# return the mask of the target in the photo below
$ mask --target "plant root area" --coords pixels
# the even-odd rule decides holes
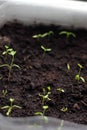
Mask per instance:
[[[42,112],[43,110],[42,101],[42,97],[39,96],[39,94],[43,94],[43,87],[47,92],[47,87],[50,86],[51,90],[51,94],[48,95],[51,100],[44,102],[48,107],[45,113],[45,116],[49,116],[58,118],[78,123],[87,124],[87,31],[83,29],[71,29],[73,30],[63,28],[59,26],[49,25],[51,26],[40,25],[26,26],[15,22],[11,23],[6,23],[0,30],[0,65],[5,64],[10,64],[11,60],[11,56],[5,56],[2,54],[5,49],[5,45],[7,45],[11,48],[17,52],[14,59],[14,63],[20,66],[21,70],[13,66],[10,79],[8,82],[8,67],[0,67],[0,114],[1,113],[6,116],[7,109],[1,109],[1,107],[5,106],[10,105],[9,99],[12,98],[14,99],[13,105],[17,105],[21,107],[21,109],[14,107],[9,115],[12,117],[24,117],[35,116],[35,112]],[[71,37],[67,38],[66,35],[59,35],[59,32],[64,30],[71,31],[76,34],[76,38]],[[53,30],[54,34],[41,38],[36,39],[31,36],[38,34],[43,34]],[[80,64],[84,67],[81,70],[80,76],[84,78],[85,82],[80,79],[78,82],[74,77],[78,74],[79,70],[78,64]],[[51,48],[52,50],[48,52],[44,53],[41,47],[41,45],[47,48]],[[60,92],[56,89],[62,88],[65,92]],[[67,67],[68,63],[71,66],[69,71]]]

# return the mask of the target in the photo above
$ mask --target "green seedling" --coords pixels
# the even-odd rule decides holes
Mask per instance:
[[[67,45],[71,45],[69,43],[73,42],[71,40],[71,36],[72,38],[76,38],[76,37],[75,33],[67,31],[62,31],[58,34],[61,35],[65,35],[66,37],[66,41]]]
[[[67,112],[68,110],[68,108],[66,107],[64,107],[60,109],[62,112]]]
[[[20,66],[16,64],[14,64],[14,58],[16,54],[16,50],[15,52],[12,48],[10,48],[7,46],[5,46],[6,49],[3,53],[3,55],[7,56],[8,55],[12,56],[11,57],[11,63],[10,64],[6,64],[0,65],[0,67],[7,67],[9,71],[8,76],[8,82],[10,80],[11,74],[13,67],[15,67],[19,69],[20,69]]]
[[[3,109],[8,109],[6,113],[7,116],[10,116],[11,112],[12,112],[13,108],[17,108],[21,109],[21,107],[16,105],[13,105],[14,100],[15,99],[11,98],[8,100],[10,101],[10,105],[8,105],[0,108]]]
[[[58,34],[61,35],[66,35],[66,37],[68,40],[71,35],[73,38],[77,38],[76,37],[75,33],[67,31],[62,31]]]
[[[49,107],[46,105],[42,107],[43,109],[43,111],[41,112],[36,112],[35,115],[39,115],[43,117],[45,117],[45,113],[46,111]]]
[[[43,87],[43,94],[41,95],[40,93],[39,96],[40,97],[42,98],[42,107],[43,111],[41,112],[36,112],[35,115],[42,115],[40,116],[45,117],[45,113],[48,108],[49,108],[48,105],[45,105],[47,101],[51,100],[49,97],[50,93],[51,95],[50,89],[51,91],[50,86],[48,86],[46,91],[45,87],[44,89]]]
[[[60,99],[60,94],[65,92],[65,90],[61,88],[57,88],[58,94]]]
[[[31,36],[35,39],[42,38],[43,38],[47,36],[49,36],[55,33],[52,31],[50,31],[43,34],[39,34]]]
[[[62,93],[66,92],[63,90],[65,89],[60,88],[57,88],[59,94]]]
[[[45,48],[45,47],[41,45],[41,49],[43,50],[43,55],[44,57],[46,53],[52,51],[52,49],[50,48]]]
[[[67,72],[69,72],[71,67],[70,68],[70,64],[68,62],[67,65]]]
[[[79,82],[80,80],[85,83],[85,79],[81,76],[81,71],[83,67],[81,64],[77,64],[79,68],[79,70],[77,74],[75,76],[75,80]]]
[[[7,93],[7,90],[2,90],[3,97],[6,97]]]
[[[51,100],[49,97],[49,95],[52,93],[50,91],[51,89],[49,85],[47,88],[47,92],[45,88],[43,88],[43,95],[39,94],[40,97],[42,97],[42,107],[44,105],[47,100]]]
[[[7,55],[14,49],[10,48],[8,47],[10,46],[5,45],[5,52],[4,50],[2,54],[6,56],[7,58]]]

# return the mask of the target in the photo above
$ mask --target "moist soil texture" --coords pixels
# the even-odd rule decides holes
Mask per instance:
[[[6,116],[7,109],[2,109],[3,106],[11,105],[9,99],[12,98],[14,99],[13,105],[17,105],[21,107],[21,109],[14,107],[11,112],[9,116],[16,117],[24,117],[35,116],[35,112],[43,112],[42,103],[42,98],[39,94],[43,94],[43,88],[45,88],[47,94],[47,88],[49,85],[51,89],[50,91],[49,98],[52,100],[47,100],[44,105],[49,106],[44,115],[62,119],[78,123],[87,124],[87,31],[83,29],[72,30],[53,25],[47,26],[43,25],[39,25],[27,26],[14,22],[15,23],[8,23],[3,26],[0,30],[0,65],[7,64],[11,63],[12,56],[8,55],[4,55],[2,54],[5,49],[5,45],[9,46],[9,48],[13,48],[16,52],[14,59],[15,64],[20,66],[20,69],[13,67],[11,72],[11,76],[8,82],[8,67],[0,67],[0,113]],[[43,34],[52,30],[55,33],[45,37],[36,39],[31,36],[38,34]],[[59,32],[63,31],[67,31],[72,32],[76,34],[76,38],[71,36],[68,38],[64,35],[59,35]],[[80,79],[76,81],[75,77],[79,72],[79,68],[78,64],[83,66],[80,73]],[[41,46],[52,49],[51,51],[44,53]],[[85,81],[85,82],[81,79],[82,77]],[[68,71],[67,64],[69,68],[70,67]],[[63,90],[63,92],[60,91]]]

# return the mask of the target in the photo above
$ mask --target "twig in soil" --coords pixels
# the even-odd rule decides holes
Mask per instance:
[[[2,93],[3,97],[6,97],[7,93],[8,93],[7,90],[2,90]]]
[[[0,80],[2,80],[2,78],[4,77],[0,76]]]
[[[82,100],[81,99],[81,103],[85,106],[87,107],[87,103],[86,103]]]

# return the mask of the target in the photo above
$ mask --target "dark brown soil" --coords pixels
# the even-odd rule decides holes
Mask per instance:
[[[42,88],[43,90],[43,87],[47,88],[47,86],[51,86],[51,93],[49,97],[51,98],[51,101],[47,101],[46,103],[49,107],[50,108],[46,111],[45,115],[54,117],[74,122],[87,124],[87,31],[82,29],[76,30],[69,30],[72,31],[76,34],[76,38],[69,39],[69,43],[68,43],[66,38],[64,35],[60,36],[59,32],[67,29],[64,29],[60,27],[51,25],[52,26],[45,26],[41,25],[37,26],[26,26],[16,23],[9,23],[3,26],[0,30],[0,64],[10,63],[10,57],[4,58],[2,54],[4,50],[4,46],[7,45],[17,51],[14,62],[21,67],[21,71],[17,68],[13,68],[10,81],[8,83],[8,71],[6,67],[0,68],[0,76],[4,76],[3,77],[0,81],[0,107],[4,106],[9,105],[9,98],[13,98],[15,99],[14,104],[18,105],[22,107],[22,109],[13,108],[11,115],[13,117],[19,117],[34,116],[35,112],[42,111],[42,107],[41,102],[42,98],[37,95],[43,93]],[[77,65],[79,62],[83,67],[82,71],[81,72],[81,76],[84,77],[84,78],[86,82],[84,83],[81,81],[77,82],[75,79],[75,75],[78,73],[79,69]],[[32,37],[33,35],[41,33],[42,34],[46,32],[51,31],[50,30],[54,32],[54,35],[48,36],[44,38],[34,39]],[[52,50],[53,51],[46,53],[43,57],[43,52],[41,48],[41,44],[42,45],[47,48],[51,48]],[[60,94],[60,96],[56,88],[61,88],[65,90],[65,92]],[[4,115],[6,114],[7,110],[8,109],[3,109],[5,110],[0,109],[0,112]],[[66,107],[69,109],[65,112],[62,112],[60,108]],[[67,70],[67,63],[69,63],[71,67],[70,71],[68,73]],[[2,91],[7,89],[7,93],[5,97],[3,97]]]

